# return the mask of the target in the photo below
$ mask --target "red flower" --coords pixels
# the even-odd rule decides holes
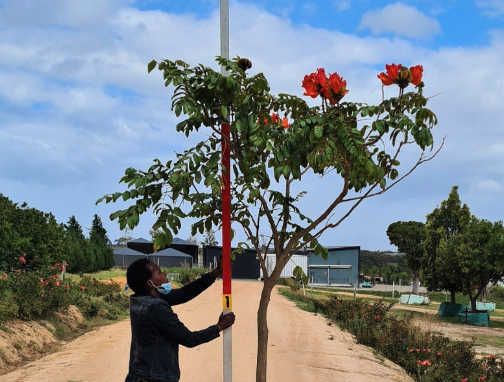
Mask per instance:
[[[422,361],[418,360],[415,362],[420,365],[422,365]]]
[[[413,85],[418,86],[420,83],[422,79],[423,75],[423,66],[421,65],[417,65],[409,68],[412,76],[411,81],[411,82]]]
[[[313,98],[319,97],[318,96],[320,92],[320,85],[318,81],[317,76],[314,72],[309,75],[305,75],[304,79],[302,83],[302,87],[306,90],[304,94],[302,95],[309,96]]]
[[[7,278],[8,277],[6,273],[4,273],[3,276],[3,278]]]
[[[22,258],[21,256],[20,261],[22,264],[26,264],[26,260],[23,256]]]
[[[271,118],[272,122],[276,124],[277,122],[278,124],[278,114],[274,113],[272,113]],[[265,117],[264,122],[267,125],[269,125],[269,121],[267,117],[266,119]],[[259,124],[259,121],[258,122]]]
[[[387,75],[383,72],[376,76],[382,81],[382,82],[384,86],[388,86],[394,84],[397,77],[398,73],[401,68],[401,64],[395,65],[397,64],[392,64],[390,65],[386,65],[386,67]]]
[[[41,294],[41,297],[44,298],[44,294]]]
[[[70,289],[70,285],[66,284],[68,285],[65,285],[66,290],[68,291]]]
[[[332,105],[337,104],[349,91],[345,89],[347,84],[345,80],[336,73],[332,73],[334,74],[330,74],[327,84],[324,88],[326,91],[327,95],[324,94],[329,101]]]
[[[437,354],[437,356],[441,356],[442,355],[439,351]]]
[[[423,349],[423,352],[426,352],[426,349]]]
[[[55,284],[57,286],[61,285],[60,284],[59,281],[56,281]]]
[[[480,377],[479,379],[480,381],[484,381],[485,379],[485,377]]]
[[[328,100],[333,105],[338,103],[348,92],[346,89],[346,82],[337,73],[329,74],[328,78],[325,72],[325,69],[319,68],[316,73],[312,73],[305,76],[301,86],[307,91],[303,95],[315,98],[320,95]]]
[[[80,286],[80,288],[83,292],[85,289],[85,287],[84,286]]]
[[[461,378],[461,382],[466,382],[469,380],[466,378],[462,379]]]
[[[289,125],[288,120],[286,116],[284,119],[283,117],[282,123],[282,127],[283,125],[284,129],[288,129],[290,127],[290,123]]]
[[[46,287],[48,284],[47,280],[44,284],[45,284]]]
[[[413,349],[411,349],[410,348],[409,353],[412,353],[413,351]]]
[[[400,64],[393,64],[389,65],[386,65],[386,69],[387,73],[383,72],[376,76],[382,81],[383,86],[388,86],[393,84],[397,84],[402,89],[406,88],[410,83],[416,86],[420,85],[423,75],[423,69],[422,65],[418,65],[410,67],[411,68],[404,67]]]
[[[419,351],[420,353],[420,349],[416,349],[417,354]]]

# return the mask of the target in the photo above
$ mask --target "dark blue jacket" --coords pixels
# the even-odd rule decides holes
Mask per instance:
[[[132,335],[130,354],[129,373],[144,380],[158,380],[170,382],[178,382],[180,378],[178,351],[179,344],[188,347],[194,347],[219,337],[219,330],[215,324],[203,330],[192,332],[188,330],[173,311],[171,306],[185,303],[196,297],[214,283],[213,277],[208,273],[197,280],[179,289],[172,290],[168,295],[157,298],[149,296],[132,295],[130,299],[130,312]]]

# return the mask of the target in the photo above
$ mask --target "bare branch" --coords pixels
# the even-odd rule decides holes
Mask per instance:
[[[361,196],[342,200],[342,203],[349,202],[361,199],[365,197],[367,198],[375,196],[380,195],[387,191],[408,176],[420,165],[433,159],[440,151],[444,145],[445,139],[444,137],[442,143],[436,152],[431,156],[427,158],[423,158],[423,151],[420,158],[414,166],[407,173],[397,180],[385,188],[378,192],[367,196]],[[396,155],[394,159],[398,156]]]

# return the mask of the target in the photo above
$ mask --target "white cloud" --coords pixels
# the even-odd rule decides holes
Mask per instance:
[[[351,6],[351,1],[349,0],[341,0],[335,2],[336,9],[339,11],[344,11],[350,8]]]
[[[498,16],[504,14],[504,1],[500,0],[477,0],[476,5],[484,9],[484,13],[489,16]]]
[[[394,4],[388,4],[385,8],[377,10],[371,10],[364,14],[359,25],[358,29],[363,30],[370,29],[373,34],[377,35],[385,33],[393,33],[399,36],[418,39],[425,39],[441,33],[440,23],[435,19],[427,16],[415,8],[398,2]]]
[[[73,213],[79,215],[78,206],[62,208],[60,202],[71,195],[83,205],[81,214],[91,213],[93,202],[105,193],[121,189],[116,183],[126,167],[146,168],[155,156],[165,161],[192,143],[175,132],[176,119],[170,111],[170,91],[164,88],[161,73],[147,74],[146,64],[152,59],[182,59],[191,64],[201,62],[215,67],[214,56],[219,53],[218,12],[205,19],[156,11],[143,11],[108,1],[115,6],[101,16],[100,27],[90,21],[78,23],[80,30],[46,27],[43,14],[27,15],[6,28],[0,28],[0,181],[4,193],[26,197],[31,204],[41,196],[25,191],[43,184],[47,189],[42,204],[47,210],[62,211],[58,218],[65,219]],[[302,77],[320,67],[340,73],[348,82],[348,100],[377,103],[381,100],[381,87],[376,75],[386,63],[423,64],[425,71],[426,95],[444,93],[430,101],[430,107],[438,114],[440,125],[435,134],[438,144],[443,136],[448,136],[445,148],[435,161],[425,164],[394,191],[366,203],[339,232],[324,237],[324,244],[358,244],[368,248],[389,248],[384,232],[391,220],[420,219],[446,197],[453,184],[460,184],[461,192],[493,186],[503,183],[502,161],[488,161],[488,155],[499,158],[504,140],[501,101],[504,97],[504,75],[494,69],[504,66],[504,34],[493,31],[489,45],[478,47],[454,47],[429,50],[402,38],[361,37],[307,26],[296,26],[286,20],[247,4],[233,3],[231,10],[231,54],[250,58],[254,64],[252,73],[264,72],[269,79],[274,93],[285,92],[301,96],[303,91],[300,86]],[[308,182],[302,185],[316,196],[317,203],[306,206],[311,210],[318,210],[338,187],[337,177],[328,177],[317,190]],[[368,231],[381,232],[368,239],[354,228],[369,220],[370,211],[380,211]],[[485,205],[485,218],[498,219],[504,212],[503,207]],[[98,206],[104,217],[118,206]],[[410,163],[414,155],[406,150],[402,164]],[[117,236],[116,224],[107,223],[113,237]],[[387,87],[384,92],[389,96],[397,92],[397,87]],[[31,110],[33,103],[44,104],[43,110]],[[233,22],[244,19],[255,20],[249,23]],[[0,18],[6,21],[4,11],[0,9]],[[475,198],[472,204],[483,203]]]
[[[496,181],[492,180],[483,180],[481,181],[477,181],[472,183],[470,189],[470,191],[482,192],[495,192],[502,191],[504,190],[504,186],[500,183]]]

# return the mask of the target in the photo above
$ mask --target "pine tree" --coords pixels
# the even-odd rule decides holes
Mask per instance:
[[[108,246],[110,241],[108,237],[106,229],[104,228],[100,217],[96,214],[95,214],[92,222],[92,226],[90,232],[90,242],[93,249],[96,264],[95,265],[95,269],[100,270],[109,269],[115,265],[113,257],[113,252]]]
[[[87,262],[85,256],[86,240],[81,227],[74,216],[71,216],[66,225],[64,225],[65,232],[64,233],[64,244],[66,256],[66,260],[69,265],[69,271],[74,272],[85,272],[87,269]]]

